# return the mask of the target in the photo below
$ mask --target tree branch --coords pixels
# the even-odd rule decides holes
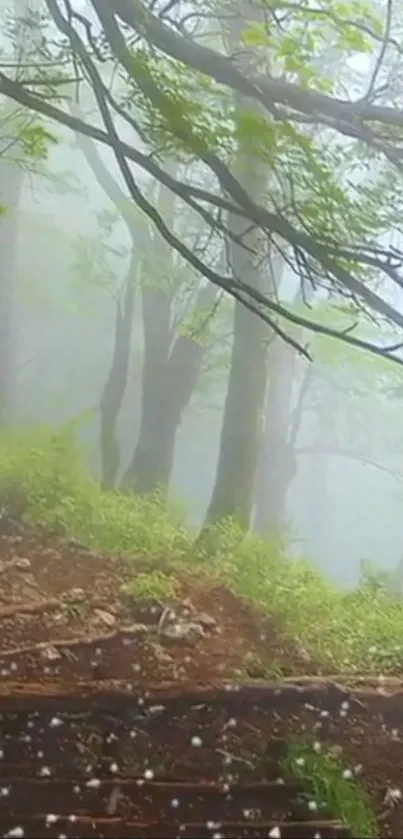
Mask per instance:
[[[320,446],[302,447],[296,450],[296,455],[309,455],[313,456],[318,455],[326,455],[347,458],[363,465],[367,465],[382,471],[390,475],[403,484],[403,475],[364,455],[354,453],[347,448],[331,446],[321,445]]]

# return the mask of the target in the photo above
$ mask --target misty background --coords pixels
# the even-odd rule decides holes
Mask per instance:
[[[52,149],[47,166],[53,175],[52,182],[35,174],[25,178],[18,209],[19,221],[17,265],[19,294],[18,309],[18,374],[15,401],[15,421],[28,425],[43,421],[57,425],[84,415],[78,432],[87,446],[89,465],[99,474],[99,419],[97,407],[111,358],[115,313],[114,296],[122,290],[130,249],[124,224],[117,218],[107,247],[97,220],[105,212],[114,212],[84,158],[70,139]],[[318,364],[324,397],[304,410],[299,435],[299,447],[308,449],[298,457],[298,472],[291,485],[287,505],[288,527],[298,552],[306,554],[330,577],[347,586],[357,583],[361,558],[373,558],[381,568],[394,568],[403,551],[401,513],[403,505],[403,443],[399,443],[403,404],[397,395],[381,400],[378,393],[360,389],[360,366],[354,375],[331,362]],[[189,523],[197,525],[202,522],[211,493],[217,461],[227,370],[224,364],[213,379],[201,384],[184,416],[177,440],[170,493],[185,503]],[[142,321],[137,307],[131,359],[130,381],[119,423],[119,437],[123,462],[129,458],[138,426],[141,408]],[[102,258],[90,267],[87,261],[98,252],[108,251],[107,278],[102,276]],[[109,167],[115,168],[111,152],[101,151]],[[323,446],[330,450],[323,454],[310,454],[309,449]],[[344,452],[331,454],[332,447]]]
[[[146,259],[148,281],[159,282],[166,266],[164,252],[153,252],[140,219],[132,220],[137,236],[135,249],[119,206],[108,198],[87,158],[81,139],[59,125],[48,124],[58,143],[50,143],[47,159],[29,171],[25,167],[15,199],[4,193],[11,162],[5,153],[0,159],[0,193],[17,238],[9,253],[6,269],[13,282],[13,341],[15,376],[8,420],[12,424],[29,426],[44,422],[57,426],[75,420],[92,471],[101,478],[99,406],[114,348],[117,306],[122,304],[127,273]],[[285,378],[276,377],[277,428],[289,425],[295,466],[288,481],[284,522],[292,549],[307,556],[327,575],[345,586],[356,584],[362,559],[371,558],[383,569],[393,569],[402,557],[403,451],[401,424],[403,417],[403,387],[393,365],[378,368],[377,361],[342,351],[334,343],[313,343],[315,362],[310,367],[303,359],[281,355]],[[196,527],[203,522],[215,479],[228,374],[231,337],[230,307],[220,309],[218,326],[205,353],[198,383],[182,416],[176,438],[170,495],[184,504],[189,525]],[[140,426],[144,334],[139,291],[144,279],[136,278],[134,320],[131,338],[128,383],[118,421],[120,455],[119,480],[129,464]],[[358,92],[371,72],[373,59],[351,59],[347,71],[351,91]],[[121,190],[123,183],[111,150],[96,147],[99,161]],[[283,295],[294,296],[297,281],[288,265],[282,268]],[[133,167],[140,184],[150,189],[143,172]],[[258,471],[265,472],[264,450],[259,457]],[[123,137],[133,142],[127,125],[120,130]],[[277,479],[272,480],[271,497],[276,497]],[[329,56],[329,74],[337,57]],[[91,96],[87,90],[86,108],[90,108]],[[164,425],[163,411],[157,421]],[[269,394],[265,411],[271,406]]]

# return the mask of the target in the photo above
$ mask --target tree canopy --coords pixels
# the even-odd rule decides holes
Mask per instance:
[[[318,3],[259,0],[240,6],[230,0],[193,6],[174,0],[164,3],[139,0],[62,0],[45,0],[46,16],[36,24],[44,30],[36,70],[15,79],[4,64],[0,74],[0,93],[25,107],[112,148],[129,195],[165,239],[200,275],[223,289],[266,321],[279,335],[309,357],[309,349],[290,326],[297,325],[401,362],[403,314],[397,302],[403,282],[403,251],[392,243],[391,234],[400,235],[403,203],[400,179],[403,165],[403,95],[395,81],[401,71],[400,22],[390,0],[383,9],[368,2]],[[287,304],[278,294],[264,293],[237,276],[217,270],[217,254],[224,243],[236,236],[228,222],[229,215],[244,219],[261,232],[269,261],[277,251],[299,278],[302,300],[309,286],[323,290],[333,301],[342,299],[352,313],[349,325],[339,330],[311,312]],[[188,235],[169,226],[142,185],[139,170],[164,186],[205,225],[205,248],[193,248]],[[266,201],[256,202],[238,179],[232,163],[239,142],[269,164],[273,177]],[[78,101],[80,86],[89,84],[99,112],[96,121],[72,112],[69,101]],[[375,343],[361,334],[359,323],[361,317],[374,319],[380,329]],[[369,56],[370,71],[355,78],[350,59]],[[232,51],[226,34],[230,25],[236,26],[244,50]],[[397,338],[386,344],[380,325],[386,319],[394,329]],[[164,165],[168,153],[181,163],[174,177]],[[127,142],[118,126],[124,122],[131,132],[132,142]],[[42,66],[56,57],[60,69]],[[234,107],[235,96],[242,97],[242,109]],[[104,68],[112,68],[111,81]],[[253,52],[254,62],[244,61]]]

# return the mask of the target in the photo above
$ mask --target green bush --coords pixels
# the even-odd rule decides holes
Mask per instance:
[[[43,426],[31,430],[0,435],[0,502],[20,506],[28,519],[76,538],[104,552],[130,557],[142,554],[159,557],[180,555],[188,545],[188,539],[179,510],[171,505],[168,509],[158,494],[147,498],[129,494],[102,491],[97,481],[89,476],[84,466],[84,453],[77,443],[74,426],[69,426],[56,432],[50,428]]]

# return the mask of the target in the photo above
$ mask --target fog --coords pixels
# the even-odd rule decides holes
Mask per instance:
[[[99,475],[99,419],[97,408],[112,354],[116,296],[121,295],[130,249],[124,224],[117,219],[110,244],[103,241],[97,220],[104,211],[114,212],[78,149],[73,149],[70,137],[52,150],[47,165],[54,178],[53,184],[41,176],[26,176],[18,210],[18,239],[17,376],[14,416],[16,424],[45,422],[57,425],[84,416],[79,432],[87,447],[89,464]],[[361,558],[372,558],[383,568],[393,568],[401,557],[401,512],[403,501],[403,444],[398,430],[403,414],[402,398],[373,396],[367,383],[360,394],[359,371],[346,383],[342,364],[314,362],[320,367],[320,380],[324,395],[318,404],[304,407],[297,447],[308,450],[298,456],[298,472],[291,485],[287,505],[287,520],[293,544],[331,577],[346,586],[357,582]],[[183,417],[177,440],[171,486],[173,496],[185,501],[189,523],[201,524],[210,497],[216,466],[227,373],[225,367],[199,387]],[[130,382],[119,421],[119,437],[122,465],[130,456],[138,429],[141,406],[142,325],[139,305],[137,301],[131,356]],[[102,286],[102,259],[108,251],[106,288]],[[59,180],[72,183],[72,192],[59,185]],[[329,450],[322,454],[309,453],[309,447]],[[87,246],[90,265],[84,257]]]
[[[45,422],[58,427],[77,420],[77,432],[84,444],[89,468],[101,479],[100,438],[100,403],[113,356],[117,306],[123,306],[126,273],[137,263],[146,263],[146,280],[137,276],[133,328],[131,333],[128,378],[118,422],[120,461],[115,486],[129,465],[139,431],[142,410],[143,322],[140,292],[143,281],[160,282],[165,269],[183,274],[192,294],[197,290],[188,267],[174,259],[167,265],[166,252],[152,253],[139,215],[133,223],[138,232],[135,248],[124,215],[129,209],[112,202],[96,177],[78,135],[47,120],[46,124],[56,137],[40,166],[24,168],[22,189],[15,205],[1,195],[17,231],[13,270],[14,305],[13,360],[15,375],[7,422],[19,427]],[[402,382],[399,368],[366,358],[363,353],[351,351],[350,357],[332,341],[312,340],[313,363],[309,364],[297,354],[290,368],[285,362],[283,391],[276,395],[279,406],[283,400],[283,423],[288,423],[297,467],[286,492],[286,534],[293,551],[306,555],[327,575],[345,587],[357,584],[361,559],[370,558],[385,570],[394,568],[402,556],[401,513],[403,502]],[[177,434],[169,494],[184,504],[189,525],[196,528],[203,523],[215,479],[228,375],[231,326],[226,309],[204,356],[198,384],[182,414]],[[372,72],[375,56],[350,59],[351,90],[359,89]],[[96,146],[101,163],[128,203],[127,191],[112,150]],[[281,281],[283,299],[294,297],[298,286],[296,274],[286,264]],[[133,173],[146,192],[152,185],[149,178],[133,164]],[[135,145],[129,126],[116,119],[121,138]],[[176,301],[179,324],[187,305],[186,295],[178,291]],[[84,96],[86,114],[95,107],[87,85]],[[11,165],[6,153],[0,159],[0,170]],[[360,170],[351,177],[358,183],[364,176]],[[270,496],[276,497],[277,485],[273,480]],[[326,301],[328,292],[322,290],[317,298]],[[157,420],[163,428],[165,417],[163,410]],[[193,224],[183,220],[183,212],[176,224]],[[265,470],[261,454],[259,468]]]

